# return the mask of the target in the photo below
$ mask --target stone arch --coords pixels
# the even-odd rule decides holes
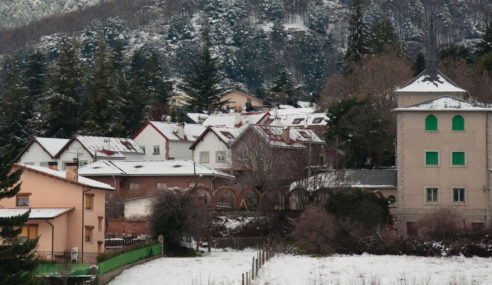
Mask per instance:
[[[216,208],[219,207],[221,208],[236,209],[240,206],[237,204],[238,196],[236,192],[232,187],[226,186],[222,186],[216,190],[212,198],[212,202],[211,204],[212,208]]]
[[[288,195],[288,208],[291,210],[303,210],[306,208],[310,201],[309,193],[305,190],[300,189],[296,189],[291,191],[290,191]]]
[[[258,209],[261,203],[262,198],[263,194],[255,187],[251,186],[244,188],[240,191],[238,197],[238,201],[235,203],[240,206],[238,207],[241,208],[242,206],[242,201],[244,200],[246,204],[247,209],[250,210],[254,210]]]
[[[263,193],[262,198],[260,202],[260,207],[264,210],[284,210],[286,207],[285,202],[286,198],[282,191],[278,189],[268,189]]]
[[[204,186],[199,186],[196,188],[191,188],[188,192],[189,194],[193,196],[193,198],[199,201],[203,201],[203,203],[207,205],[211,205],[213,195],[211,190],[208,187]]]

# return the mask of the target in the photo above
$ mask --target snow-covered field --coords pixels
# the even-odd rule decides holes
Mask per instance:
[[[280,255],[270,260],[259,272],[260,276],[254,285],[296,285],[300,284],[313,285],[331,284],[350,285],[366,284],[375,285],[397,284],[402,285],[436,285],[453,284],[457,285],[470,284],[492,284],[492,259],[482,258],[449,257],[435,258],[404,256],[381,256],[369,255],[353,256],[339,255],[328,257],[316,258],[304,256]]]
[[[260,271],[260,275],[253,285],[319,285],[329,284],[352,285],[364,284],[379,285],[422,285],[453,284],[457,285],[472,284],[492,284],[492,259],[455,257],[431,258],[404,256],[383,256],[367,255],[355,256],[339,255],[318,258],[306,256],[278,255],[269,261],[265,265]],[[128,285],[132,284],[143,285],[149,284],[184,285],[230,285],[241,284],[241,274],[250,268],[252,257],[256,255],[256,250],[232,251],[216,250],[202,257],[190,258],[162,258],[128,269],[114,279],[109,285]]]

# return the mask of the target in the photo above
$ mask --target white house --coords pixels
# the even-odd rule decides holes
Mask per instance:
[[[244,127],[237,128],[221,127],[211,127],[210,125],[190,147],[192,151],[194,161],[207,166],[217,169],[231,169],[232,165],[232,159],[230,147],[230,143],[237,138],[244,128]]]
[[[146,160],[179,160],[192,159],[192,153],[189,148],[196,139],[202,134],[205,129],[203,125],[152,121],[148,121],[133,137],[133,139],[145,153],[144,158]]]
[[[63,146],[65,146],[69,139],[50,138],[40,137],[32,137],[28,143],[21,151],[18,155],[17,160],[19,162],[27,165],[31,165],[47,167],[50,162],[56,161],[56,154],[60,151]]]
[[[126,138],[103,137],[89,136],[75,136],[67,142],[56,155],[56,161],[59,161],[58,169],[65,169],[66,163],[72,162],[76,159],[78,159],[80,165],[84,165],[96,161],[104,159],[107,160],[142,160],[144,155],[143,151],[132,139]]]
[[[234,127],[238,127],[249,124],[263,125],[268,123],[267,121],[269,118],[269,112],[244,112],[242,113],[231,113],[215,114],[209,115],[203,123],[203,125],[207,127],[210,126],[216,126],[227,127],[231,128]]]

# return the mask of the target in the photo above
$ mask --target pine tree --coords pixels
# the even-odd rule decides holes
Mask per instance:
[[[491,51],[492,51],[492,21],[486,25],[486,28],[482,37],[482,39],[476,46],[475,56],[478,58],[483,55]]]
[[[393,27],[391,23],[388,19],[383,19],[375,24],[368,38],[367,42],[367,46],[369,51],[374,54],[380,54],[386,51],[391,50],[395,50],[399,48],[398,44],[395,38]]]
[[[200,112],[206,110],[209,114],[221,108],[221,107],[228,102],[220,101],[223,90],[219,85],[225,77],[221,73],[222,66],[219,62],[219,57],[213,57],[211,53],[211,42],[208,34],[208,30],[205,30],[203,37],[203,46],[201,51],[196,55],[196,59],[190,59],[192,69],[192,73],[183,78],[184,83],[180,86],[189,97],[188,104],[188,109],[193,111]]]
[[[24,85],[27,89],[28,95],[35,103],[37,105],[39,104],[42,97],[44,97],[46,89],[46,81],[48,72],[46,58],[41,52],[35,50],[28,58],[26,66],[23,72]]]
[[[0,218],[0,239],[2,242],[0,245],[0,284],[34,284],[32,275],[30,274],[37,265],[37,260],[34,255],[33,251],[37,245],[38,239],[30,239],[24,242],[20,242],[17,237],[22,231],[22,226],[28,219],[30,212],[29,210],[24,214],[6,218]],[[0,199],[14,197],[21,190],[19,180],[22,173],[22,168],[12,171],[12,167],[14,163],[15,151],[9,150],[9,146],[2,145],[5,147],[0,148]]]
[[[347,50],[345,56],[345,60],[347,64],[354,62],[357,63],[360,61],[362,55],[369,52],[366,41],[367,33],[367,28],[363,18],[363,12],[362,5],[360,0],[355,0],[351,8],[353,13],[350,19],[349,24],[349,33],[348,37]]]
[[[46,123],[46,135],[48,136],[68,138],[77,132],[80,127],[81,101],[83,89],[82,78],[82,69],[79,60],[79,54],[78,43],[74,40],[66,40],[60,48],[60,54],[54,66],[52,80],[52,89],[45,100],[43,108],[43,116]]]
[[[267,96],[267,101],[273,106],[280,104],[285,104],[295,106],[297,103],[297,99],[298,91],[294,83],[294,81],[290,73],[289,74],[285,68],[283,68],[277,77],[273,79],[272,85]]]
[[[0,102],[0,133],[9,144],[13,146],[14,150],[17,151],[25,144],[30,136],[34,133],[33,126],[33,103],[21,81],[21,74],[19,70],[19,58],[13,57],[7,57],[4,62],[2,81],[3,93]]]

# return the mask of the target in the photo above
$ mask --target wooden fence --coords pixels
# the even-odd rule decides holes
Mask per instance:
[[[252,258],[252,262],[251,269],[241,274],[241,284],[244,285],[251,285],[253,280],[257,277],[258,277],[258,273],[261,268],[268,260],[274,256],[274,251],[273,247],[268,247],[265,249],[261,249],[257,251],[257,255],[256,256]]]

